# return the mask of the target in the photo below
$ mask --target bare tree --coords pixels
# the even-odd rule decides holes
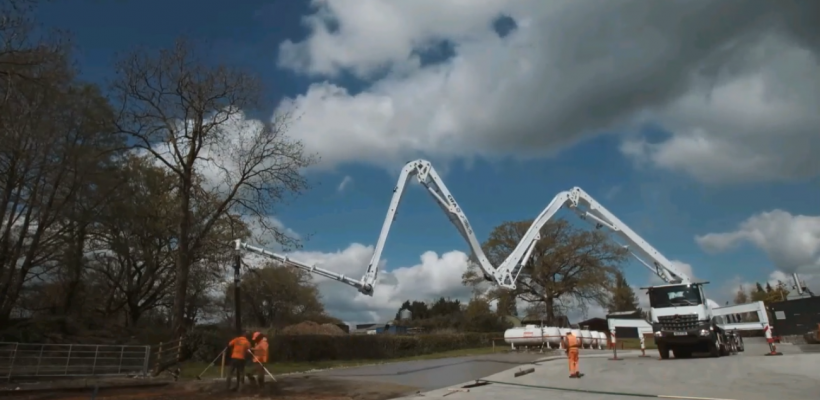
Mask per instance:
[[[252,216],[283,245],[297,245],[296,239],[290,237],[281,229],[268,223],[264,216],[269,214],[290,195],[298,194],[307,188],[307,182],[300,172],[315,161],[315,157],[305,153],[301,143],[286,136],[291,114],[277,115],[268,123],[245,120],[244,112],[258,109],[262,89],[261,81],[255,76],[235,68],[207,63],[194,46],[181,39],[173,47],[154,54],[139,50],[121,58],[116,66],[118,76],[111,87],[119,109],[118,125],[120,130],[130,136],[138,149],[150,155],[176,176],[177,205],[179,214],[175,268],[176,276],[173,317],[177,333],[183,332],[190,267],[195,263],[209,233],[220,218],[229,212]],[[196,207],[198,201],[210,202],[213,207]]]
[[[611,288],[620,271],[620,264],[625,261],[627,253],[615,243],[609,241],[602,232],[580,230],[571,226],[565,219],[548,222],[541,230],[541,239],[536,245],[530,261],[522,271],[514,294],[517,298],[546,311],[546,318],[549,323],[556,321],[556,312],[565,313],[568,307],[585,307],[592,302],[605,307],[609,301]],[[496,227],[482,246],[491,263],[499,266],[521,240],[532,221],[504,222]],[[476,266],[471,266],[463,276],[463,282],[474,287],[482,284],[484,278]],[[487,293],[491,299],[510,294],[505,290],[496,288]]]
[[[57,265],[53,262],[60,256],[66,228],[71,226],[64,223],[69,218],[89,175],[95,174],[103,161],[110,159],[121,143],[108,124],[113,115],[104,97],[92,86],[73,84],[67,64],[46,64],[28,69],[26,78],[11,77],[6,81],[4,102],[0,106],[0,185],[0,278],[0,321],[8,318],[24,285],[32,279],[46,272],[47,267]]]

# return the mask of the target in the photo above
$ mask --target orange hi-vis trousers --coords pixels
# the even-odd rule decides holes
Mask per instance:
[[[569,365],[569,371],[571,376],[578,374],[579,354],[579,349],[576,347],[572,347],[568,349],[567,354]]]

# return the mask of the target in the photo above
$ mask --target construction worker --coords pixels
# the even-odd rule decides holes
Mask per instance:
[[[265,372],[263,364],[268,362],[268,342],[266,337],[260,332],[254,332],[251,341],[253,343],[253,347],[251,351],[255,359],[253,360],[254,364],[254,372],[256,373],[256,377],[254,377],[251,371],[247,375],[250,381],[255,382],[260,387],[264,387],[264,382]]]
[[[251,348],[251,344],[247,337],[251,336],[246,332],[230,341],[228,346],[232,348],[231,353],[231,361],[229,373],[228,372],[226,383],[228,390],[234,390],[241,391],[243,384],[246,359],[249,355],[248,353]],[[231,382],[234,374],[236,375],[237,381],[237,387],[232,389],[231,386]]]
[[[568,358],[569,366],[570,378],[579,378],[582,376],[578,370],[579,356],[579,351],[581,343],[579,338],[570,331],[566,335],[563,341],[563,344]]]

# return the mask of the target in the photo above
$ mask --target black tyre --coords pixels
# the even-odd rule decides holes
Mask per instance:
[[[684,349],[681,348],[673,350],[673,356],[677,359],[684,359],[691,358],[692,354],[692,352],[688,349]]]
[[[714,334],[712,339],[712,343],[710,343],[709,348],[709,353],[710,357],[720,357],[722,354],[723,350],[721,349],[721,345],[719,341],[719,336],[716,334]]]
[[[669,359],[670,351],[670,350],[667,345],[663,344],[658,344],[657,346],[659,353],[661,359]]]

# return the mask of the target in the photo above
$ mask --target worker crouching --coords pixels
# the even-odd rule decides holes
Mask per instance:
[[[232,348],[231,353],[231,361],[229,374],[227,375],[226,384],[228,390],[232,390],[241,391],[242,389],[245,372],[246,360],[249,355],[251,344],[247,337],[251,336],[247,333],[243,333],[242,335],[238,336],[229,342],[228,346]],[[237,379],[237,387],[232,389],[231,385],[232,379],[235,375]]]
[[[563,341],[564,347],[565,347],[569,365],[570,378],[580,378],[582,375],[578,369],[579,360],[580,338],[575,335],[571,332],[568,332]]]
[[[254,372],[256,376],[254,377],[252,373],[248,373],[249,380],[256,383],[260,387],[264,387],[265,370],[263,364],[268,362],[268,341],[266,337],[259,332],[255,332],[252,337],[253,348],[252,348],[251,352],[254,358]]]

